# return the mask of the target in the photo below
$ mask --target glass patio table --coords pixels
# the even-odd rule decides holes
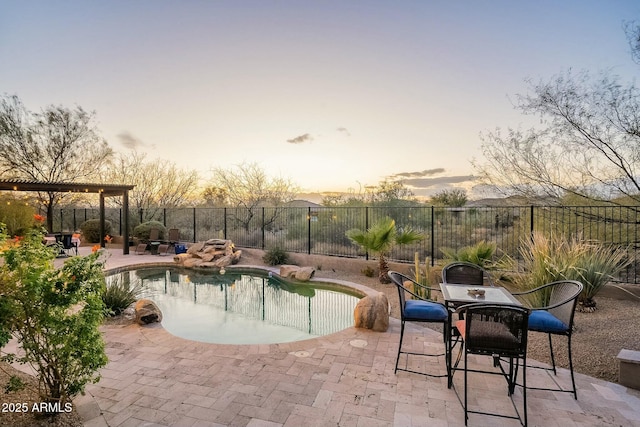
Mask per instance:
[[[452,316],[456,308],[466,304],[476,303],[497,304],[513,305],[522,306],[522,303],[515,298],[509,291],[502,287],[496,286],[482,286],[462,284],[446,283],[440,283],[440,288],[444,298],[445,305],[448,309],[449,314],[448,325],[449,330],[446,347],[446,359],[448,375],[448,387],[451,388],[453,379],[453,375],[452,356],[453,350],[459,339],[459,334],[457,330],[453,325]],[[471,291],[478,290],[484,291],[483,296]],[[454,337],[456,338],[454,343]]]

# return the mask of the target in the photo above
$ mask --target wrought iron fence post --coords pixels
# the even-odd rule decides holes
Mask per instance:
[[[534,229],[534,207],[532,204],[530,207],[530,234],[533,239]]]
[[[197,223],[196,214],[196,210],[194,206],[193,211],[192,217],[193,221],[193,241],[194,243],[197,242],[197,236],[196,231]]]
[[[369,228],[369,208],[367,205],[365,208],[365,233]],[[365,252],[365,260],[369,260],[369,254],[367,249]]]
[[[261,211],[262,215],[262,225],[261,229],[262,239],[261,247],[263,251],[265,248],[265,207],[262,207]]]
[[[435,266],[435,219],[434,210],[434,206],[432,205],[430,210],[431,212],[431,243],[430,247],[431,255],[431,266]]]
[[[222,208],[224,209],[223,216],[224,214],[224,226],[223,224],[224,229],[223,234],[224,234],[224,238],[226,241],[227,237],[227,207]]]
[[[307,223],[308,227],[307,234],[308,239],[307,252],[309,254],[311,254],[311,207],[307,207]]]

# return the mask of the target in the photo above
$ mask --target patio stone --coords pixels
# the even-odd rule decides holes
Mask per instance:
[[[102,371],[104,377],[96,384],[87,385],[87,390],[103,412],[101,416],[87,421],[86,426],[126,426],[130,425],[189,426],[199,425],[264,427],[335,426],[348,427],[396,426],[401,427],[422,426],[451,427],[464,425],[463,410],[453,389],[447,389],[446,379],[435,379],[412,373],[394,371],[400,327],[399,319],[391,318],[387,332],[350,328],[327,337],[280,345],[223,345],[198,343],[172,336],[161,327],[107,325],[102,327],[110,362]],[[578,400],[565,393],[528,391],[529,424],[533,426],[640,426],[640,391],[577,374]],[[506,410],[512,409],[501,377],[487,379],[471,376],[469,396],[478,405],[494,404]],[[411,325],[405,332],[408,343],[415,348],[442,349],[442,337],[439,332]],[[144,261],[159,262],[153,255],[122,255],[115,249],[106,265],[111,267]],[[567,370],[560,369],[557,377],[551,378],[545,370],[527,369],[529,382],[570,381]],[[518,422],[471,414],[469,425],[492,425],[519,426]],[[420,369],[445,370],[443,359],[432,365],[415,359],[409,363]],[[463,390],[462,375],[456,375],[453,382],[458,390]],[[473,364],[491,364],[490,358],[473,358]],[[366,340],[367,346],[355,347],[350,343],[355,340]],[[521,391],[516,391],[516,402],[521,404]]]

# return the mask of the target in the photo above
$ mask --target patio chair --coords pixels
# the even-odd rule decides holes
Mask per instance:
[[[160,241],[160,235],[159,237],[160,231],[160,230],[156,228],[151,228],[149,232],[149,242],[155,242]]]
[[[168,243],[173,246],[178,243],[179,243],[180,239],[180,230],[176,228],[172,228],[168,230]]]
[[[162,243],[158,246],[157,250],[157,254],[160,255],[167,255],[170,245],[166,243]]]
[[[519,420],[523,426],[527,427],[527,395],[526,372],[527,336],[528,322],[530,310],[520,306],[477,303],[460,306],[456,311],[464,317],[454,323],[462,338],[464,357],[464,398],[463,403],[466,426],[468,421],[469,413],[479,414]],[[468,394],[468,372],[501,375],[506,379],[508,392],[516,415],[502,413],[486,412],[482,407],[478,409],[469,409]],[[489,356],[493,358],[493,366],[500,370],[475,369],[469,366],[468,354]],[[513,395],[516,385],[520,385],[522,389],[523,401],[523,409],[522,414],[513,400]],[[522,384],[517,384],[518,369],[522,360]],[[508,372],[502,364],[501,358],[508,360]],[[452,369],[452,376],[458,369],[456,364]]]
[[[530,388],[533,389],[573,393],[575,399],[577,400],[577,392],[575,382],[572,358],[571,342],[575,309],[579,296],[584,288],[581,282],[570,280],[562,280],[543,285],[528,291],[512,294],[521,298],[539,292],[548,294],[548,304],[543,307],[532,307],[528,325],[529,331],[544,333],[548,334],[550,353],[552,368],[536,366],[529,366],[533,368],[551,370],[557,376],[552,340],[552,335],[567,336],[568,361],[572,384],[572,389],[568,390],[561,387],[555,388]]]
[[[487,284],[490,286],[494,286],[492,279],[485,269],[475,264],[467,262],[458,261],[446,264],[442,271],[442,279],[443,283],[452,283],[472,285],[483,286]]]
[[[71,234],[56,234],[56,241],[60,248],[59,256],[70,256],[72,250],[75,250],[75,254],[78,254],[77,246],[73,243]]]
[[[147,249],[147,243],[140,243],[136,246],[135,253],[139,255],[144,255]]]
[[[430,292],[439,290],[440,289],[430,288],[420,284],[408,277],[400,273],[393,271],[389,271],[388,276],[398,289],[399,300],[400,304],[401,324],[400,338],[394,373],[398,370],[420,374],[432,377],[449,377],[450,371],[450,365],[446,350],[448,344],[449,322],[449,312],[444,304],[419,296],[416,290],[421,289]],[[445,353],[433,354],[429,354],[406,351],[402,350],[405,327],[405,322],[439,323],[443,325],[443,339],[445,346]],[[446,359],[447,374],[443,375],[419,372],[408,369],[408,361],[409,355],[417,355],[431,357],[447,356]],[[401,352],[407,355],[407,363],[405,368],[398,367]],[[409,282],[413,287],[413,291],[405,287]],[[406,300],[406,293],[412,295],[413,299]]]

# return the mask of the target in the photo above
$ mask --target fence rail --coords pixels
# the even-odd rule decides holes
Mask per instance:
[[[267,249],[278,247],[290,252],[346,257],[369,257],[349,241],[344,232],[354,228],[365,229],[387,215],[394,219],[399,228],[410,227],[423,233],[425,238],[417,243],[396,247],[390,255],[392,261],[412,262],[416,251],[423,260],[429,258],[433,264],[442,257],[444,248],[455,250],[483,241],[495,243],[499,255],[505,254],[518,260],[520,243],[535,231],[575,236],[609,245],[617,245],[630,248],[631,264],[617,279],[622,282],[640,283],[638,256],[640,241],[640,206],[529,206],[452,208],[424,206],[415,207],[264,207],[252,210],[237,208],[181,208],[142,210],[130,213],[131,232],[140,223],[153,220],[163,223],[166,227],[179,229],[181,240],[194,242],[217,238],[231,239],[239,247]],[[87,220],[100,218],[98,209],[60,209],[55,212],[54,225],[60,231],[76,230]],[[111,234],[122,234],[122,213],[119,208],[106,209],[106,218],[111,224]]]

